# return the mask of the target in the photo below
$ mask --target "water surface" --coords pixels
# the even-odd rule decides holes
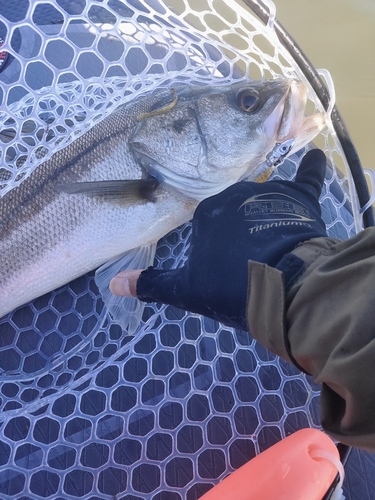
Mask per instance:
[[[375,109],[375,1],[368,0],[274,0],[277,8],[277,18],[297,42],[316,68],[325,68],[329,70],[334,80],[338,107],[344,119],[360,157],[364,167],[375,169],[375,127],[374,123]]]

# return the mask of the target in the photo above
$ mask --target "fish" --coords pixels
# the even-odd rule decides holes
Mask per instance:
[[[104,301],[113,318],[127,333],[133,333],[139,325],[143,306],[137,299],[115,297],[109,290],[110,279],[123,269],[145,268],[153,264],[157,241],[173,229],[190,220],[199,201],[220,192],[230,185],[245,178],[264,182],[273,167],[267,159],[277,146],[291,139],[293,146],[288,153],[296,151],[312,140],[324,126],[324,115],[320,113],[304,116],[308,91],[303,83],[292,79],[279,78],[265,81],[243,81],[228,85],[179,85],[150,92],[118,108],[66,147],[56,152],[29,175],[21,184],[5,194],[0,201],[0,317],[44,294],[57,288],[90,271],[97,269],[95,279]]]

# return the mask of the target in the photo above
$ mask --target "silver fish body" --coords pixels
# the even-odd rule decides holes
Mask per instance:
[[[306,91],[303,85],[288,79],[260,83],[241,83],[226,87],[178,88],[174,90],[160,90],[121,107],[36,169],[24,182],[0,199],[0,316],[130,250],[155,244],[166,233],[190,219],[199,201],[222,190],[250,173],[255,181],[263,174],[261,164],[277,142],[290,138],[300,138],[300,147],[313,138],[323,125],[321,117],[305,119],[303,115],[306,99]],[[155,175],[161,183],[154,193],[155,201],[129,199],[120,195],[104,196],[69,195],[56,189],[56,185],[144,178],[150,174]]]

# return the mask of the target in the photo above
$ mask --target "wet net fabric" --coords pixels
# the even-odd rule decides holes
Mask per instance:
[[[294,430],[304,427],[319,427],[319,389],[311,380],[261,347],[244,332],[231,330],[212,321],[162,304],[147,305],[141,326],[135,337],[126,336],[107,315],[91,273],[19,309],[0,320],[0,498],[54,499],[193,500],[200,496],[229,473]],[[305,79],[271,32],[235,2],[208,1],[204,2],[133,0],[57,0],[50,2],[19,0],[16,9],[11,1],[0,5],[0,36],[9,55],[0,75],[1,88],[0,131],[0,186],[2,194],[17,186],[22,179],[55,151],[64,146],[123,103],[145,91],[178,81],[221,85],[238,79],[283,76]],[[356,203],[350,175],[334,132],[329,126],[316,141],[331,160],[321,201],[329,235],[345,239],[356,232]],[[163,269],[182,265],[189,245],[190,228],[189,223],[166,236],[158,245],[156,264]],[[273,177],[293,180],[300,156],[295,155],[276,170]],[[322,110],[310,90],[310,108]]]

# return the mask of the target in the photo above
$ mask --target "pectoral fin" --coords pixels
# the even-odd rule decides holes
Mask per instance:
[[[96,271],[95,280],[106,306],[114,321],[120,325],[130,335],[134,333],[140,324],[145,304],[136,298],[115,296],[109,289],[109,284],[112,278],[121,271],[135,269],[145,269],[153,264],[156,248],[156,242],[151,244],[136,248],[129,251],[120,256],[113,259],[102,266]]]
[[[119,197],[126,200],[142,200],[155,201],[154,191],[159,186],[159,181],[154,177],[151,176],[145,179],[129,180],[97,181],[91,182],[82,182],[58,184],[56,186],[56,190],[70,194],[83,194],[92,196]]]

